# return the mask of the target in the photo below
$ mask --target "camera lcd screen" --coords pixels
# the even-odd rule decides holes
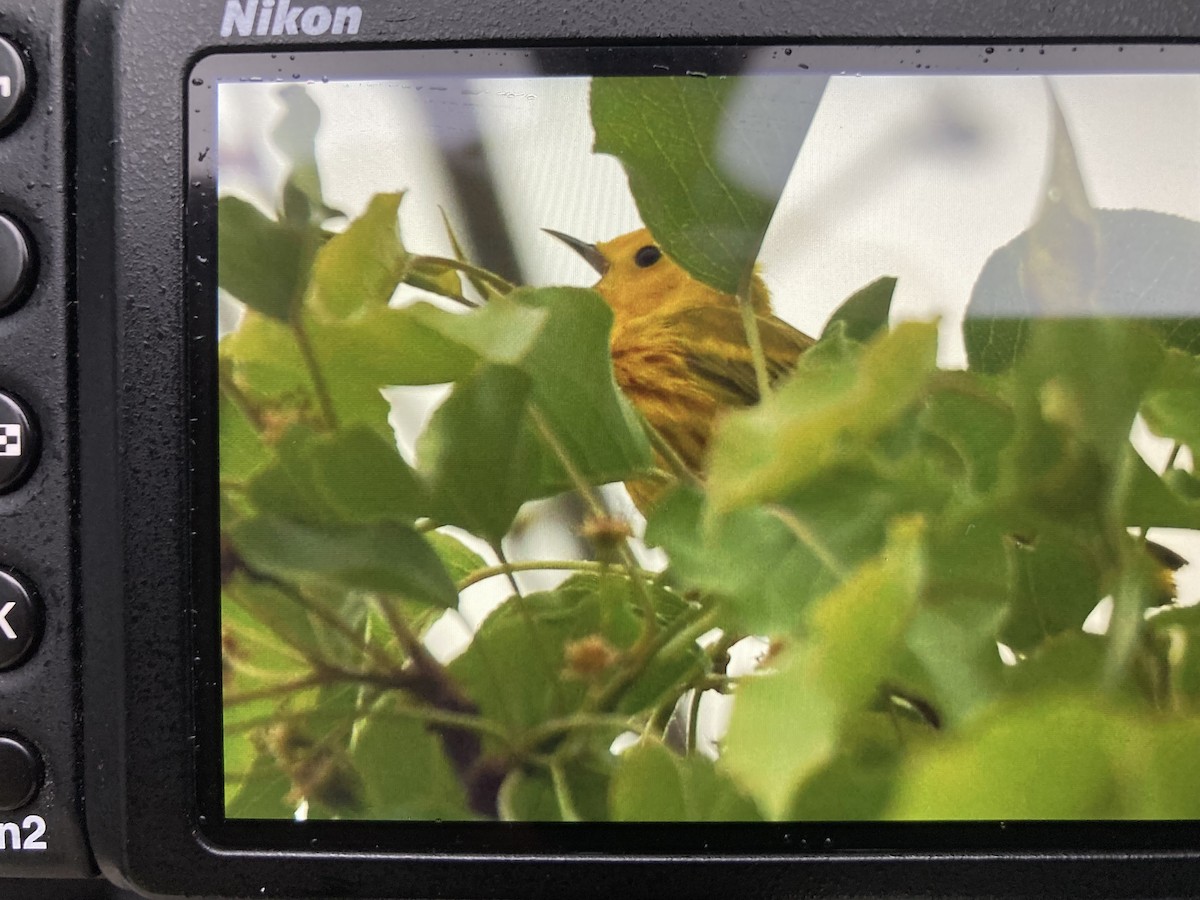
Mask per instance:
[[[1188,47],[975,46],[376,51],[209,56],[191,78],[189,267],[195,272],[197,455],[197,606],[212,638],[199,648],[212,676],[201,739],[213,812],[229,821],[335,822],[725,823],[1152,821],[1200,819],[1200,580],[1200,487],[1193,454],[1200,439],[1200,61]]]

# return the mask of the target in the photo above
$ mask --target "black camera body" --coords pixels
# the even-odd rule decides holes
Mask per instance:
[[[212,52],[293,54],[387,48],[619,48],[781,45],[1200,45],[1200,7],[1185,0],[972,3],[955,0],[635,4],[612,0],[562,4],[519,0],[299,3],[282,0],[0,0],[0,289],[0,426],[7,437],[0,459],[0,732],[0,896],[104,896],[321,897],[719,896],[1023,895],[1067,890],[1080,896],[1182,896],[1200,885],[1200,842],[1179,833],[1165,841],[1115,825],[1100,849],[1069,835],[1071,825],[1045,825],[1022,840],[956,843],[954,827],[920,826],[874,844],[867,824],[848,842],[818,824],[773,832],[760,847],[754,833],[698,832],[686,824],[643,826],[617,841],[604,831],[590,847],[560,841],[551,827],[473,823],[455,832],[431,822],[397,836],[363,823],[346,823],[341,841],[297,825],[297,840],[275,845],[247,821],[222,831],[209,815],[213,712],[205,705],[220,676],[214,610],[199,599],[213,584],[212,560],[196,558],[196,534],[211,529],[216,507],[196,457],[212,427],[197,423],[196,374],[214,348],[185,299],[197,280],[213,279],[187,237],[189,225],[213,215],[211,185],[190,184],[189,123],[193,67]]]

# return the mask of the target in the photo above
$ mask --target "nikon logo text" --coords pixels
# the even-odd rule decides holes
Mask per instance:
[[[363,12],[359,6],[338,6],[332,10],[324,5],[305,6],[294,5],[288,0],[227,0],[220,32],[222,37],[229,37],[236,31],[239,36],[296,35],[320,36],[328,33],[354,35],[358,33]]]

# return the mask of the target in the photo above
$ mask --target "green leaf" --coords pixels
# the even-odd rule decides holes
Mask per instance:
[[[502,785],[499,796],[500,816],[504,821],[527,822],[554,822],[573,821],[600,822],[608,819],[607,801],[608,787],[612,762],[608,754],[593,751],[583,756],[571,758],[560,766],[562,774],[561,785],[557,787],[550,772],[544,769],[530,770],[514,769]]]
[[[547,319],[532,348],[517,363],[530,379],[532,401],[577,468],[593,484],[619,481],[652,468],[652,454],[640,418],[616,386],[608,345],[613,313],[596,292],[572,288],[519,289],[510,295],[511,300],[522,307],[543,312]],[[542,477],[548,485],[562,489],[570,486],[557,462],[543,466]]]
[[[439,531],[427,532],[424,537],[434,548],[451,578],[456,582],[487,565],[485,561],[479,554],[472,550],[456,537]]]
[[[1056,698],[998,708],[960,739],[951,740],[912,759],[902,773],[894,801],[885,817],[894,819],[939,820],[1102,819],[1120,817],[1119,778],[1105,749],[1107,726],[1105,715],[1090,704]]]
[[[354,425],[328,435],[303,428],[292,428],[276,446],[277,456],[272,466],[260,472],[247,486],[247,494],[260,510],[308,524],[393,522],[410,523],[427,507],[424,486],[398,453],[395,444],[363,425]]]
[[[363,781],[364,805],[349,818],[380,820],[433,820],[470,818],[463,788],[444,754],[441,742],[419,719],[406,716],[400,708],[398,698],[390,698],[382,701],[372,710],[360,727],[351,746],[350,759]]]
[[[711,451],[709,485],[711,509],[718,512],[773,499],[804,484],[824,468],[845,459],[847,451],[861,448],[896,422],[920,396],[935,366],[937,330],[935,325],[904,323],[865,346],[856,364],[846,359],[827,366],[825,353],[814,355],[820,344],[801,358],[794,376],[769,402],[725,416]]]
[[[1076,820],[1190,818],[1200,815],[1200,776],[1190,761],[1200,743],[1200,727],[1195,720],[1160,722],[1113,711],[1088,695],[1049,693],[997,707],[963,734],[915,755],[904,769],[886,818],[912,820]]]
[[[1003,676],[1003,664],[996,648],[996,635],[1000,622],[1007,610],[1001,603],[966,599],[952,595],[929,596],[928,591],[905,634],[905,644],[908,652],[919,667],[930,690],[922,698],[935,708],[943,725],[956,726],[987,706],[999,692]]]
[[[884,554],[861,568],[811,609],[811,635],[783,660],[778,671],[746,680],[739,688],[722,762],[770,819],[779,819],[787,812],[799,787],[836,755],[839,740],[849,721],[875,697],[894,657],[918,600],[925,569],[918,524],[911,521],[895,527]]]
[[[321,241],[320,233],[308,227],[277,222],[269,219],[248,202],[237,197],[227,196],[220,199],[218,205],[218,285],[251,308],[279,321],[290,321],[302,298],[314,254]]]
[[[896,773],[903,758],[902,749],[921,739],[922,735],[897,715],[871,712],[861,714],[848,722],[837,753],[800,786],[787,816],[790,821],[874,821],[880,819],[894,789]]]
[[[464,377],[481,363],[514,364],[529,352],[547,317],[541,311],[499,301],[464,314],[447,312],[424,302],[401,309],[377,309],[353,321],[324,326],[314,338],[317,356],[323,367],[349,383],[377,388],[384,386],[442,384]]]
[[[1089,614],[1104,595],[1104,576],[1109,566],[1087,542],[1087,536],[1058,531],[1048,531],[1030,540],[1005,539],[1012,578],[1012,605],[1007,619],[999,634],[999,640],[1019,652],[1029,651],[1047,639],[1068,631],[1078,631]]]
[[[330,238],[317,254],[312,269],[306,305],[321,321],[337,321],[385,307],[405,273],[408,257],[399,237],[397,216],[403,193],[384,193],[372,196],[366,209],[345,231]]]
[[[450,608],[457,605],[457,591],[433,549],[410,527],[396,523],[306,523],[291,521],[271,515],[262,515],[233,525],[228,534],[240,554],[254,570],[288,581],[311,581],[339,589],[393,594],[432,606]]]
[[[258,755],[239,786],[231,797],[227,791],[224,815],[231,819],[294,819],[297,803],[286,799],[292,788],[291,781],[280,769],[271,755],[265,752]]]
[[[610,787],[611,818],[615,821],[666,822],[717,822],[756,821],[761,818],[753,802],[748,798],[705,757],[679,757],[660,743],[650,739],[644,739],[620,756]]]
[[[596,135],[595,152],[613,155],[622,163],[641,217],[665,252],[695,277],[730,295],[748,284],[763,236],[823,94],[825,77],[774,75],[766,77],[613,77],[592,79],[591,116]]]
[[[453,393],[435,412],[418,443],[417,451],[421,470],[428,483],[431,500],[430,513],[438,522],[461,526],[495,544],[507,533],[522,503],[538,494],[538,475],[542,452],[525,418],[531,388],[529,378],[518,369],[502,366],[485,366],[457,383]]]
[[[999,476],[1002,455],[1014,434],[1014,418],[1011,408],[996,396],[993,388],[979,383],[968,373],[944,373],[945,383],[929,397],[920,415],[921,428],[950,445],[961,460],[965,480],[973,492],[983,494],[993,490]]]
[[[641,632],[641,605],[635,588],[622,576],[599,577],[579,574],[556,589],[507,601],[488,617],[465,652],[449,664],[450,672],[463,684],[486,717],[501,724],[515,736],[552,719],[562,719],[578,709],[595,678],[607,683],[628,660],[614,658],[611,668],[598,672],[575,672],[564,659],[567,646],[577,641],[601,639],[617,652],[631,648]],[[638,671],[617,697],[616,709],[631,715],[654,708],[673,687],[681,695],[686,677],[696,674],[702,651],[695,644],[674,650],[674,654],[660,653],[651,664]],[[678,598],[658,587],[645,586],[664,625],[682,613]],[[609,743],[622,728],[615,726],[606,732]]]
[[[1186,473],[1181,472],[1177,475],[1159,476],[1139,455],[1130,460],[1132,472],[1127,502],[1125,506],[1125,522],[1128,526],[1141,528],[1156,527],[1200,529],[1200,498],[1187,494]]]
[[[222,478],[234,481],[242,481],[250,477],[270,460],[270,454],[253,424],[247,417],[244,410],[230,398],[226,391],[222,390],[219,396],[218,412],[220,473]]]
[[[890,308],[896,283],[895,277],[882,277],[856,292],[841,304],[825,325],[826,330],[835,323],[843,323],[846,337],[859,342],[866,342],[875,336],[879,331],[887,328]]]

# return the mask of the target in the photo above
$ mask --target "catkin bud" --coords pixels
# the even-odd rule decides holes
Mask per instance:
[[[625,541],[633,535],[631,524],[622,517],[606,515],[592,516],[585,520],[579,534],[591,544],[602,561],[612,561]]]
[[[592,680],[603,673],[613,665],[620,655],[618,650],[601,635],[593,634],[567,644],[564,650],[564,660],[566,664],[566,672],[569,676],[586,680]]]

